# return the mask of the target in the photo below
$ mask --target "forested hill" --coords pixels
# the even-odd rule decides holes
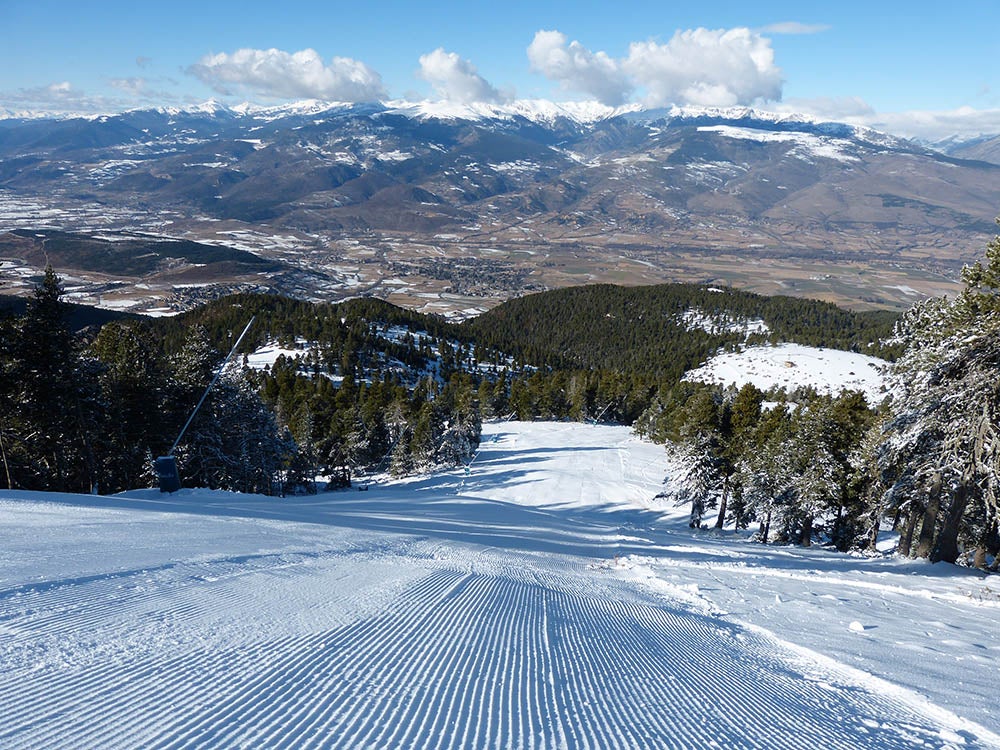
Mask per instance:
[[[569,288],[526,296],[501,305],[461,326],[481,345],[507,351],[533,364],[646,374],[662,381],[673,381],[723,346],[740,342],[785,341],[859,351],[892,359],[894,352],[880,344],[889,335],[898,315],[890,311],[850,312],[829,303],[781,296],[768,297],[732,289],[688,284],[669,284],[639,287],[596,285]]]
[[[203,325],[219,349],[254,314],[258,319],[242,350],[250,351],[269,340],[299,339],[354,350],[371,343],[370,323],[395,324],[440,340],[510,355],[522,364],[557,369],[590,369],[641,375],[660,382],[672,382],[724,346],[745,342],[786,341],[859,351],[891,358],[894,354],[880,343],[889,336],[898,315],[890,311],[852,312],[824,302],[787,297],[768,297],[731,289],[688,284],[670,284],[642,287],[592,285],[533,294],[507,302],[478,317],[460,324],[397,307],[381,300],[365,298],[334,304],[306,302],[273,295],[240,294],[222,298],[175,318],[158,320],[155,325],[165,334],[168,350],[178,348],[191,324]]]
[[[371,333],[370,324],[376,323],[403,327],[415,332],[420,331],[437,338],[466,341],[470,335],[441,317],[419,313],[373,298],[359,298],[338,303],[315,303],[273,294],[242,293],[219,298],[175,317],[157,319],[152,325],[163,333],[167,352],[178,351],[190,328],[195,325],[203,327],[214,344],[221,349],[228,349],[233,332],[239,333],[252,315],[256,316],[255,323],[240,348],[245,354],[270,341],[293,341],[297,338],[308,342],[342,349],[362,347]]]

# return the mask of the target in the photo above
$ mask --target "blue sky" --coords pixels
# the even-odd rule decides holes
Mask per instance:
[[[1000,4],[995,0],[959,0],[924,10],[918,2],[844,0],[826,4],[774,1],[652,2],[433,2],[224,2],[177,0],[167,3],[0,0],[0,110],[109,111],[149,105],[183,105],[214,98],[231,103],[250,101],[266,104],[295,99],[436,99],[505,101],[514,98],[600,100],[607,104],[754,104],[770,109],[791,109],[872,124],[897,132],[963,128],[1000,131]]]

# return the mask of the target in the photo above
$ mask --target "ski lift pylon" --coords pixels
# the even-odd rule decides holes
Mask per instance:
[[[181,487],[179,473],[174,452],[192,421],[236,351],[255,319],[256,316],[252,316],[201,397],[167,454],[156,458],[154,463],[154,467],[158,480],[161,493],[170,493],[178,491]]]

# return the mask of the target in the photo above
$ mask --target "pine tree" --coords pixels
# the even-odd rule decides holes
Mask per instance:
[[[720,431],[721,400],[716,392],[707,387],[698,387],[673,417],[676,428],[672,431],[675,448],[676,464],[683,468],[677,476],[671,478],[679,503],[691,502],[690,524],[691,528],[699,528],[706,509],[716,506],[723,490],[725,475],[722,456],[723,445]]]
[[[15,404],[14,355],[16,330],[14,317],[0,309],[0,414],[9,415],[7,419],[0,419],[0,485],[11,490],[15,487],[14,478],[18,473],[18,467],[15,463],[15,457],[11,452],[16,434],[12,417],[15,413]]]
[[[755,516],[761,524],[756,537],[763,544],[770,540],[772,523],[776,512],[790,504],[794,493],[793,484],[794,474],[791,451],[792,419],[787,407],[782,404],[762,412],[759,422],[747,438],[737,465],[737,469],[742,490],[743,512],[748,516]]]
[[[67,322],[67,308],[61,300],[62,290],[56,275],[49,264],[42,282],[29,300],[25,314],[16,327],[12,348],[13,362],[10,370],[14,407],[11,416],[13,439],[9,449],[12,461],[20,467],[18,483],[22,486],[63,491],[90,491],[99,481],[99,453],[96,441],[103,431],[95,368],[86,364],[78,353]]]
[[[787,507],[787,521],[799,528],[799,541],[802,546],[810,546],[816,517],[831,507],[839,497],[838,466],[833,447],[833,424],[826,401],[817,401],[804,408],[800,406],[793,418],[793,433],[791,456],[795,470],[793,482],[794,502]]]
[[[437,465],[437,454],[441,438],[444,432],[444,422],[439,412],[432,401],[425,401],[417,412],[409,444],[410,461],[416,473],[425,473]]]
[[[173,437],[164,416],[167,386],[165,369],[157,344],[144,326],[133,322],[105,324],[91,347],[101,365],[100,382],[103,401],[106,405],[108,420],[108,451],[104,470],[106,490],[117,491],[145,485],[150,476],[150,456],[165,454]]]
[[[737,475],[738,464],[742,454],[746,448],[751,433],[759,421],[764,395],[762,391],[751,384],[745,384],[725,406],[720,425],[720,437],[723,443],[719,458],[723,477],[723,486],[719,506],[719,511],[715,525],[716,529],[722,529],[727,518],[728,503],[731,494],[735,490],[738,494],[742,489],[733,486],[733,477]]]

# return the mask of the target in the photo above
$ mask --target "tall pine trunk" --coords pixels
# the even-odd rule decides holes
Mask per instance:
[[[969,501],[969,490],[968,485],[964,480],[956,489],[952,503],[946,517],[945,522],[938,536],[937,542],[930,557],[931,562],[945,561],[952,564],[957,560],[959,555],[958,536],[962,518]]]
[[[913,556],[920,558],[929,558],[934,548],[935,531],[940,510],[941,494],[941,478],[940,473],[936,473],[933,478],[929,490],[928,501],[924,511],[919,534],[916,545],[913,551]]]
[[[770,532],[771,516],[771,512],[769,509],[765,517],[761,522],[759,532],[762,543],[767,544]]]
[[[722,494],[720,504],[719,512],[715,524],[715,529],[723,529],[727,512],[729,481],[729,477],[725,476],[723,480]]]
[[[873,552],[877,550],[878,535],[880,526],[880,522],[881,516],[877,509],[871,515],[866,549]]]
[[[901,532],[898,547],[898,552],[901,556],[908,557],[911,555],[912,541],[918,514],[919,512],[916,507],[911,507],[906,515],[905,523]]]

